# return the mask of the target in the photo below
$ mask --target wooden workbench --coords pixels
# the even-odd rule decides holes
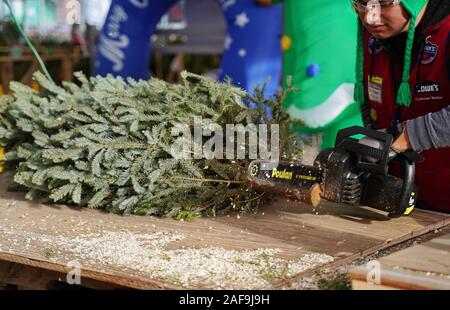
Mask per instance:
[[[297,260],[309,257],[309,265],[298,272],[285,273],[260,273],[266,281],[256,283],[243,288],[274,288],[285,287],[292,281],[326,266],[339,265],[444,226],[450,223],[450,218],[446,215],[417,210],[411,216],[391,219],[380,211],[323,203],[316,211],[307,205],[281,200],[260,209],[257,214],[242,216],[235,215],[213,218],[203,218],[190,222],[139,216],[121,216],[90,209],[58,205],[44,205],[24,200],[24,194],[7,192],[4,176],[0,175],[0,281],[30,288],[46,288],[52,281],[65,280],[65,274],[69,271],[68,262],[76,260],[81,264],[83,286],[96,288],[125,287],[142,289],[185,288],[217,288],[216,284],[208,282],[209,277],[214,277],[214,272],[204,275],[204,281],[191,284],[170,277],[152,276],[162,267],[133,261],[134,253],[128,252],[130,260],[119,260],[114,257],[115,253],[97,242],[100,236],[106,234],[128,234],[132,243],[139,239],[161,233],[171,240],[159,255],[166,255],[163,251],[170,251],[173,264],[177,254],[194,253],[196,249],[211,249],[204,256],[205,262],[214,263],[219,260],[253,254],[245,252],[261,249],[276,249],[274,256],[281,263],[294,264]],[[196,276],[205,273],[201,264],[196,267],[180,261],[180,274],[185,272],[183,268]],[[220,288],[242,288],[236,281],[223,279]],[[332,259],[316,264],[309,255],[316,255]],[[92,244],[92,250],[80,248],[80,244]],[[130,246],[126,240],[123,244],[124,249]],[[221,256],[212,260],[210,256],[219,255]],[[147,245],[139,244],[138,250]],[[172,235],[184,235],[178,239]],[[119,253],[123,249],[115,247]],[[245,266],[253,267],[247,262]]]

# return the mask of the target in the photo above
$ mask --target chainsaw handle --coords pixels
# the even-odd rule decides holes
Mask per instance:
[[[410,150],[402,153],[399,153],[395,159],[398,159],[400,162],[403,175],[403,181],[401,194],[400,196],[399,207],[389,214],[390,217],[398,217],[403,215],[408,208],[413,207],[417,198],[417,194],[415,192],[415,168],[416,162],[422,161],[422,156],[418,153]]]
[[[419,163],[423,161],[423,156],[419,153],[412,150],[407,150],[407,151],[399,153],[397,156],[403,157],[404,159],[405,160],[411,163]]]
[[[336,138],[335,149],[340,149],[354,154],[357,158],[357,165],[360,169],[373,172],[377,174],[381,174],[386,175],[388,170],[388,164],[392,157],[390,156],[391,148],[393,141],[393,136],[387,133],[358,126],[354,126],[352,127],[346,128],[339,131]],[[363,135],[372,139],[380,142],[381,148],[377,148],[359,143],[359,140],[351,137],[357,135]],[[363,159],[368,157],[373,158],[373,162],[364,161]]]
[[[393,142],[393,136],[384,132],[364,127],[358,126],[354,126],[342,129],[338,133],[335,141],[335,145],[339,145],[344,140],[350,138],[355,135],[361,134],[384,143],[386,145],[390,146]]]

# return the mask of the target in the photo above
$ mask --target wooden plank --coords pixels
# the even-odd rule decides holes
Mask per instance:
[[[226,217],[217,219],[216,221],[232,226],[279,238],[310,251],[316,251],[338,257],[346,257],[361,253],[366,256],[371,248],[378,249],[392,245],[399,240],[404,241],[404,237],[408,239],[446,225],[450,219],[448,215],[432,213],[417,209],[412,216],[393,219],[389,218],[385,213],[367,208],[356,208],[348,206],[324,203],[314,211],[307,205],[280,201],[272,205],[263,207],[257,215],[250,217],[246,217],[238,221]]]
[[[39,54],[45,55],[50,54],[63,54],[69,52],[73,50],[77,50],[80,51],[79,47],[73,46],[75,47],[51,47],[45,46],[47,47],[35,47]],[[10,55],[9,54],[11,50],[11,47],[5,46],[0,46],[0,54]],[[20,47],[22,54],[22,55],[33,54],[33,51],[27,46],[23,46],[21,47]]]
[[[114,232],[149,235],[161,232],[172,234],[182,234],[185,238],[169,243],[165,249],[175,251],[189,251],[205,247],[225,249],[225,256],[246,251],[262,249],[276,249],[275,258],[292,265],[301,258],[314,254],[330,256],[334,261],[330,263],[321,263],[308,265],[302,270],[281,279],[277,277],[271,280],[273,289],[281,286],[321,267],[338,265],[362,255],[369,254],[397,243],[438,228],[450,223],[450,219],[447,215],[417,210],[412,216],[392,219],[382,212],[365,208],[357,208],[325,203],[315,210],[307,205],[284,201],[279,201],[263,207],[255,215],[239,216],[234,215],[214,218],[204,218],[189,222],[184,222],[153,217],[125,216],[110,214],[97,210],[58,205],[43,205],[25,200],[23,193],[12,193],[5,190],[6,186],[5,177],[0,175],[0,260],[8,261],[64,273],[68,271],[67,263],[76,258],[82,263],[83,277],[133,288],[181,288],[180,282],[164,278],[156,278],[149,275],[150,266],[146,266],[146,270],[136,269],[132,262],[126,266],[118,264],[110,257],[103,261],[86,253],[73,252],[68,249],[61,249],[53,258],[46,254],[47,240],[61,238],[68,240],[81,236]],[[231,285],[220,288],[236,288],[232,281],[222,281]],[[200,274],[204,271],[200,265],[198,270],[192,270],[193,274]],[[205,288],[214,288],[213,284],[205,284]],[[203,288],[201,285],[188,288]]]
[[[22,48],[22,55],[15,57],[9,55],[10,48],[0,47],[0,59],[0,69],[3,93],[6,94],[9,92],[9,85],[12,80],[19,80],[26,85],[30,83],[32,74],[37,70],[38,64],[34,55],[29,48],[25,47]],[[78,47],[73,47],[69,48],[39,48],[38,51],[44,63],[51,61],[61,61],[61,76],[64,81],[73,81],[73,68],[80,62],[81,54],[81,49]],[[30,63],[28,68],[23,77],[21,77],[14,79],[14,65],[18,63],[24,63],[22,62]]]
[[[0,261],[0,278],[4,284],[5,283],[15,285],[21,289],[34,290],[40,290],[51,289],[58,286],[58,284],[64,284],[68,273],[64,273],[18,263],[14,263],[6,261]],[[106,281],[100,281],[85,277],[83,280],[83,287],[95,289],[124,289],[125,287]]]
[[[441,237],[436,238],[423,244],[418,245],[401,251],[392,255],[388,256],[383,259],[383,264],[384,264],[393,268],[399,267],[414,271],[426,272],[450,276],[450,233]]]
[[[450,233],[433,239],[422,244],[405,249],[382,258],[378,260],[380,267],[380,284],[386,286],[401,289],[450,289]],[[365,281],[369,270],[366,266],[361,266],[350,271],[349,274],[354,280]]]
[[[44,289],[49,282],[54,281],[65,281],[66,275],[72,270],[65,265],[48,261],[42,258],[31,258],[32,254],[25,257],[15,254],[0,253],[0,282],[22,286],[32,289]],[[181,289],[180,286],[164,283],[159,284],[158,281],[149,281],[144,278],[137,277],[138,272],[134,271],[134,273],[128,274],[124,272],[115,272],[114,268],[110,268],[107,272],[92,270],[87,267],[82,267],[82,286],[98,289],[121,288],[119,287],[141,289]],[[15,268],[17,268],[21,271],[17,275],[17,270],[10,271]],[[31,273],[34,275],[35,279],[29,279]]]
[[[35,60],[37,58],[33,55],[24,55],[19,57],[5,56],[0,56],[0,62],[31,62]],[[61,54],[58,55],[48,55],[42,56],[40,57],[44,60],[42,61],[57,60],[62,60],[67,55]]]
[[[3,94],[8,94],[9,92],[9,85],[10,81],[14,79],[13,61],[2,61],[0,64],[1,76],[2,84]]]
[[[383,285],[376,285],[370,284],[364,281],[356,280],[352,280],[352,289],[355,290],[398,290],[398,289]]]
[[[73,79],[73,62],[72,55],[65,55],[62,59],[61,67],[62,73],[62,78],[64,81],[71,82]]]
[[[29,66],[27,70],[20,79],[20,82],[26,85],[31,85],[32,79],[34,73],[39,70],[39,64],[35,58]]]

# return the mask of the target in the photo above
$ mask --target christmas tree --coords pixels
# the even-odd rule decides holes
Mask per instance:
[[[173,158],[173,146],[176,139],[170,132],[178,124],[186,124],[189,131],[194,131],[194,119],[201,117],[204,122],[217,124],[224,127],[228,124],[280,124],[280,146],[283,157],[290,158],[299,154],[295,146],[296,138],[289,130],[293,123],[281,107],[282,98],[264,99],[263,90],[255,90],[253,96],[227,82],[219,83],[207,78],[184,72],[182,85],[174,85],[155,79],[144,81],[127,80],[111,77],[93,77],[88,79],[80,73],[75,74],[79,83],[64,83],[60,86],[55,85],[41,74],[36,72],[34,78],[45,91],[39,92],[18,82],[11,82],[12,96],[3,96],[0,105],[0,144],[5,150],[4,159],[6,168],[11,172],[13,183],[27,190],[27,198],[74,204],[128,214],[149,214],[182,218],[190,218],[204,214],[213,215],[234,209],[241,211],[253,210],[270,198],[267,194],[254,191],[247,182],[247,169],[250,159],[232,159],[198,158]],[[272,115],[268,117],[265,110],[268,105],[272,110]]]

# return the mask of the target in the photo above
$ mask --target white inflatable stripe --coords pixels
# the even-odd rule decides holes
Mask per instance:
[[[307,126],[311,128],[316,128],[325,126],[339,116],[348,106],[354,102],[353,94],[354,94],[354,83],[344,83],[337,88],[326,101],[315,107],[307,109],[300,109],[292,105],[287,110],[292,117],[300,119]]]

